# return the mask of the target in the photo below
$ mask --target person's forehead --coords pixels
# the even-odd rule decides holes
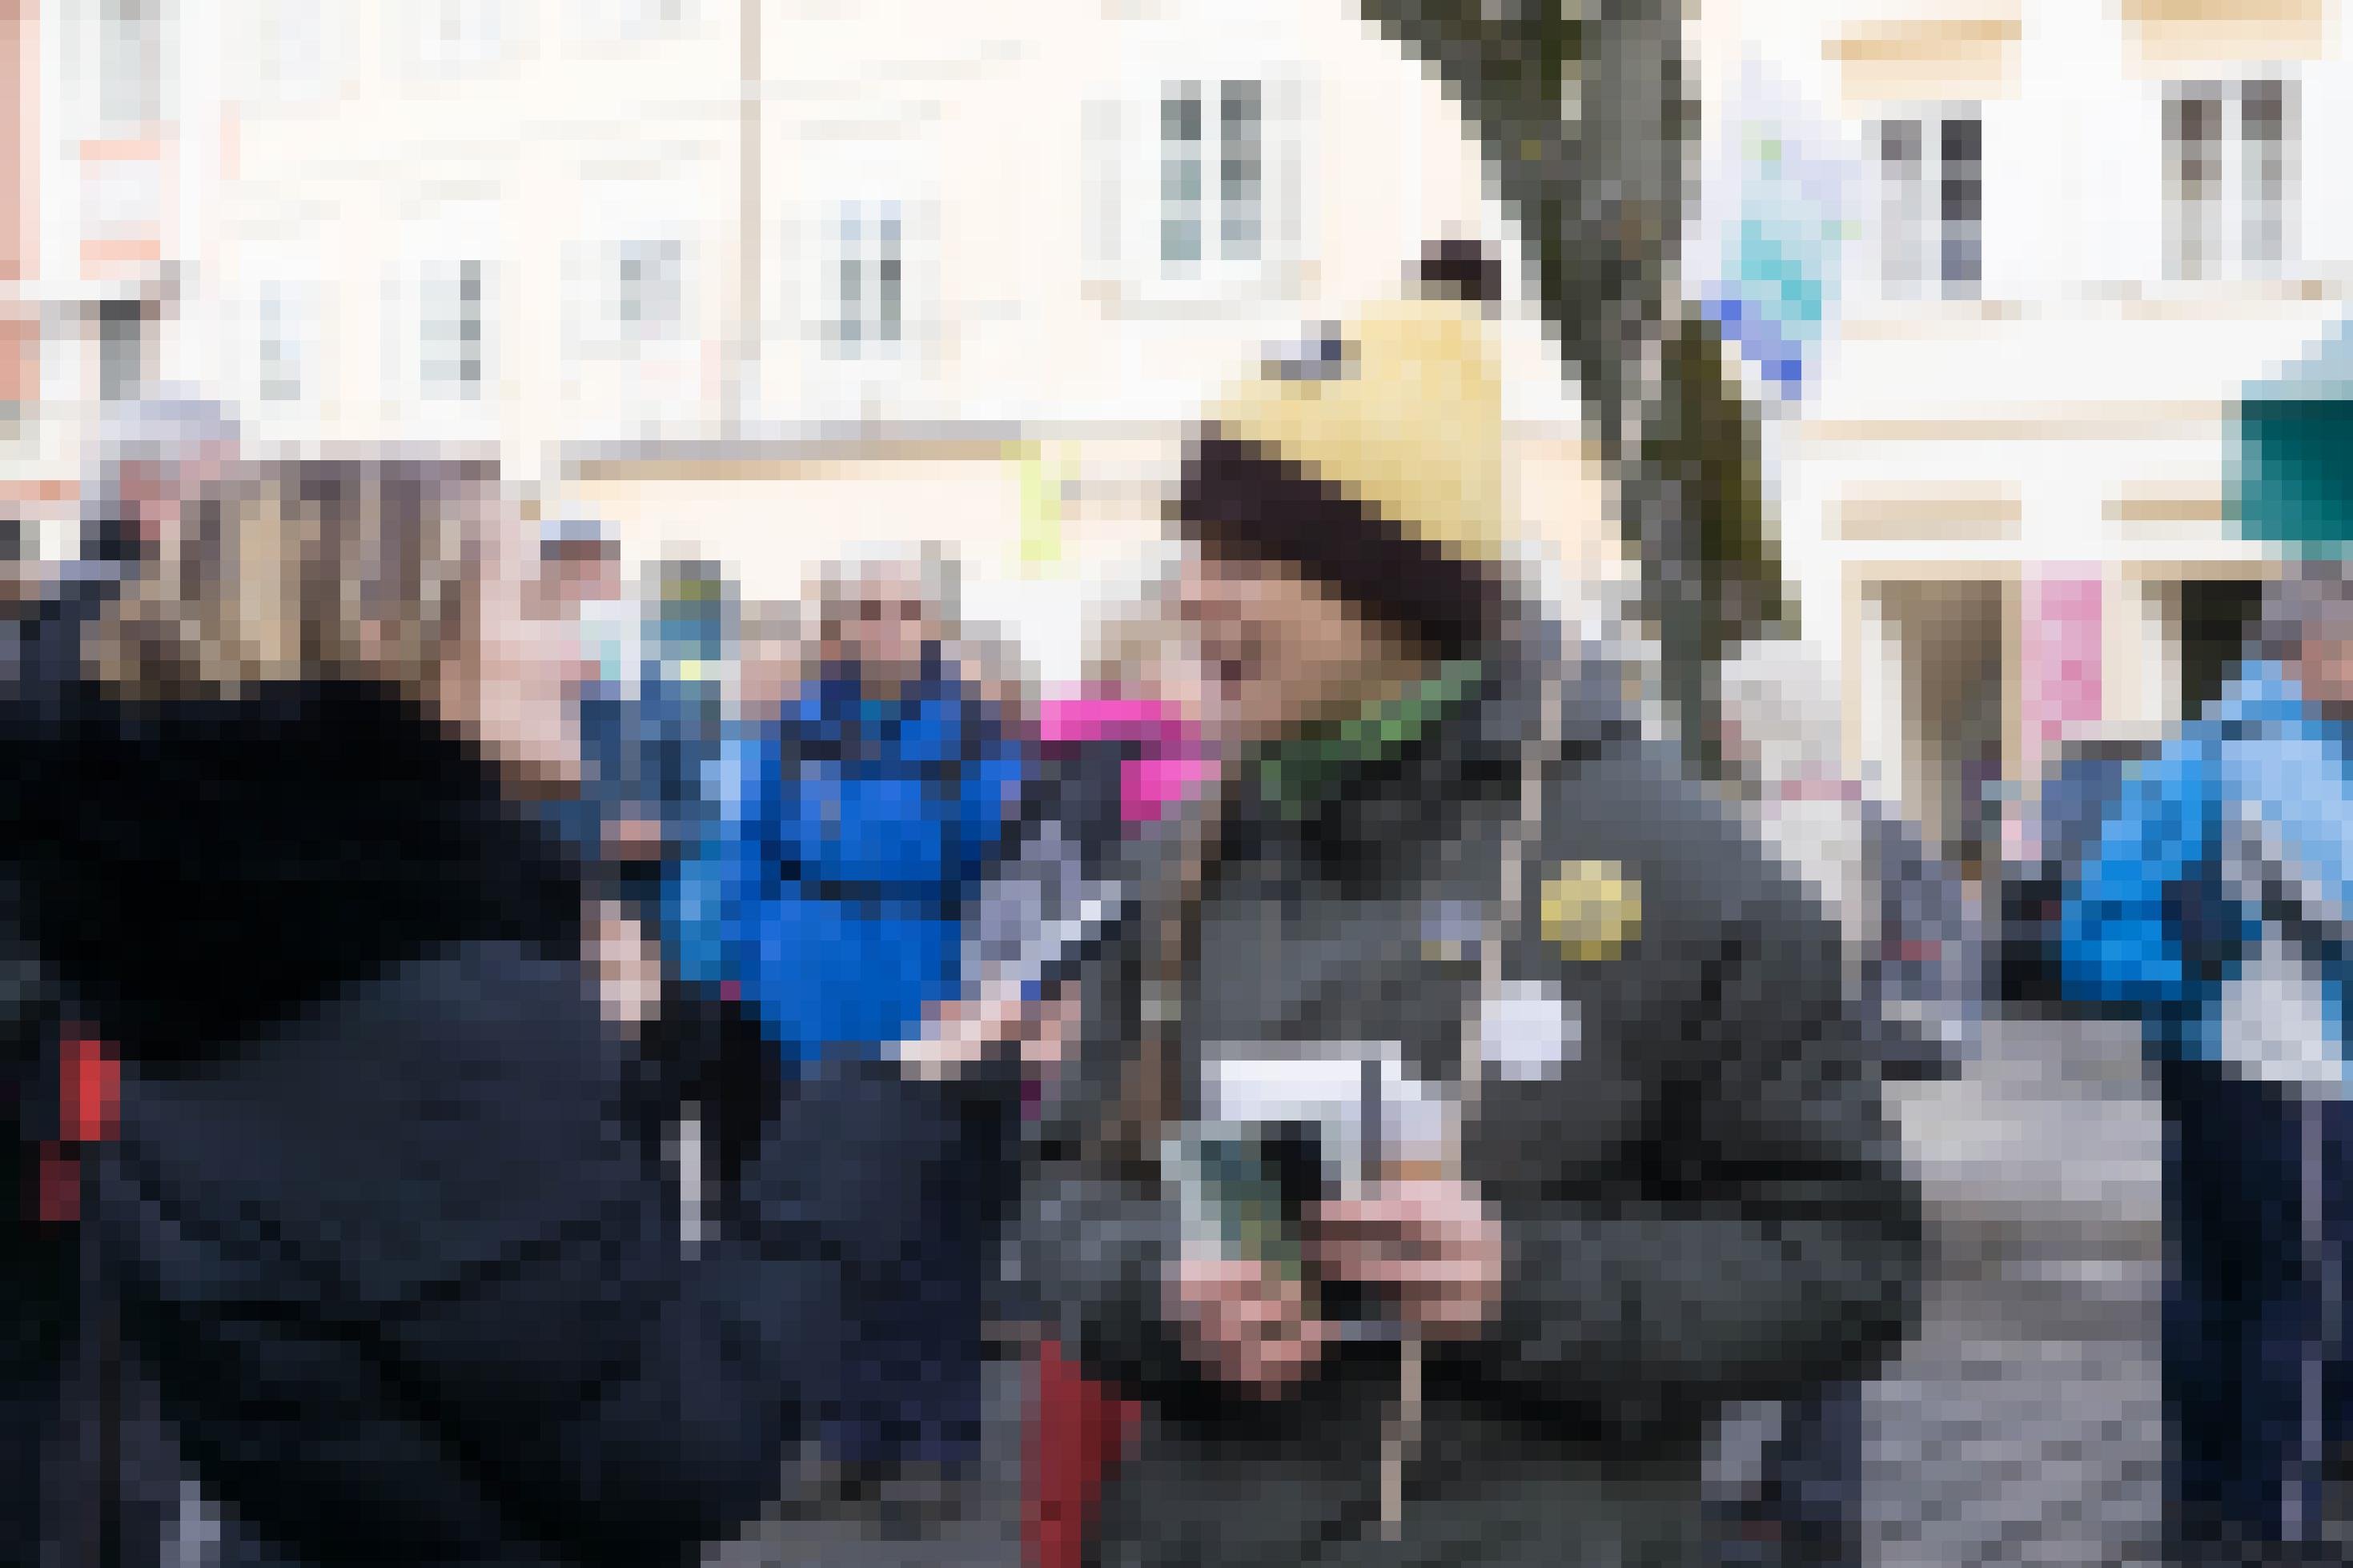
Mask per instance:
[[[924,595],[924,584],[921,571],[911,563],[894,562],[871,563],[860,571],[850,584],[850,597],[866,601],[891,599],[902,602],[919,602]]]
[[[153,483],[174,480],[231,460],[234,449],[226,443],[204,442],[177,447],[140,444],[120,456],[115,470],[125,479]]]

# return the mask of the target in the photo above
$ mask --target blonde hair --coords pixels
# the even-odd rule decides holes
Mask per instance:
[[[86,659],[91,678],[128,699],[235,698],[259,683],[355,678],[385,680],[420,697],[429,691],[451,650],[470,631],[480,576],[490,555],[495,464],[460,460],[311,459],[245,466],[192,505],[163,557],[100,626]]]

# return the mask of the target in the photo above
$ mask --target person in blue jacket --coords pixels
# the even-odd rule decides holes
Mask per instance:
[[[2176,1467],[2168,1488],[2174,1547],[2184,1561],[2304,1561],[2318,1550],[2324,1455],[2344,1432],[2343,1265],[2353,1133],[2347,1103],[2344,914],[2353,892],[2353,771],[2346,720],[2353,714],[2353,575],[2340,561],[2295,564],[2271,590],[2260,644],[2216,702],[2128,781],[2061,913],[2061,975],[2071,999],[2137,1020],[2158,1067],[2168,1123],[2165,1203],[2174,1257],[2164,1322],[2163,1373]]]
[[[1023,750],[1005,718],[978,695],[958,666],[948,619],[952,588],[944,562],[889,552],[833,567],[818,595],[818,662],[770,727],[749,746],[727,795],[726,821],[680,879],[681,893],[705,905],[674,927],[720,926],[716,948],[690,937],[678,944],[701,980],[731,984],[792,1071],[807,1075],[835,1060],[870,1058],[923,1031],[963,998],[969,911],[1004,852],[1026,773]],[[850,1352],[860,1400],[829,1434],[830,1456],[854,1473],[955,1470],[977,1447],[987,1283],[995,1269],[997,1221],[1011,1194],[1018,1116],[974,1116],[956,1152],[924,1174],[930,1190],[924,1264],[858,1310],[864,1341]]]

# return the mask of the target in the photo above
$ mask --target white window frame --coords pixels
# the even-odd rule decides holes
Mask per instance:
[[[332,96],[343,79],[343,8],[310,0],[253,0],[253,22],[259,40],[252,57],[250,99],[259,104],[288,106],[315,104]]]
[[[829,358],[863,363],[891,363],[905,359],[910,337],[907,283],[912,220],[907,203],[895,198],[837,201],[819,218],[826,232],[825,294],[828,303],[820,336]]]
[[[411,222],[400,244],[398,267],[387,276],[386,365],[399,368],[385,383],[395,426],[427,439],[475,440],[495,437],[504,411],[503,351],[510,301],[504,293],[509,260],[503,244],[502,209],[495,198],[449,196]],[[452,285],[455,269],[469,261],[480,268],[479,377],[471,395],[464,395],[436,374],[425,342],[429,315],[438,308],[433,294]],[[454,351],[442,343],[433,353],[446,356]]]
[[[1986,111],[1981,100],[1885,105],[1874,112],[1864,127],[1873,196],[1873,276],[1879,299],[1889,305],[1977,300],[1984,296],[1986,255]],[[1943,211],[1947,171],[1945,147],[1947,123],[1968,120],[1978,124],[1977,215],[1974,219],[1947,219]],[[1889,131],[1898,124],[1911,126],[1917,137],[1916,182],[1907,187],[1893,179],[1886,152]],[[1947,248],[1957,238],[1975,239],[1976,276],[1962,279],[1947,276]],[[1919,270],[1914,277],[1899,275],[1898,253],[1910,252]]]
[[[112,403],[134,399],[145,394],[155,374],[160,323],[152,313],[142,309],[125,313],[112,308],[121,301],[106,300],[92,323],[95,353],[93,391],[99,403]],[[136,359],[132,384],[126,389],[112,386],[112,375],[127,334],[110,329],[126,321],[131,327],[126,338]]]
[[[687,271],[690,257],[686,237],[677,232],[648,233],[614,239],[601,257],[606,297],[604,314],[616,342],[628,352],[635,353],[676,341],[684,334],[687,317]],[[636,271],[636,288],[632,289],[631,272]],[[649,278],[648,262],[655,263]]]
[[[502,62],[518,48],[522,15],[515,0],[407,0],[386,10],[389,26],[400,30],[396,54],[406,59],[414,74],[427,80],[447,73],[477,71]]]
[[[767,416],[828,420],[872,417],[916,417],[936,392],[944,294],[941,191],[935,149],[901,135],[827,144],[798,200],[781,214],[772,271],[782,335],[792,342],[788,359],[766,362],[759,376],[759,403]],[[899,334],[894,343],[860,331],[854,343],[840,330],[849,304],[841,283],[845,263],[859,270],[860,324],[878,325],[881,251],[866,240],[880,237],[876,219],[894,205],[899,218]],[[858,234],[846,247],[843,217],[852,208],[861,216]]]
[[[1212,58],[1181,47],[1140,48],[1118,91],[1080,105],[1083,240],[1088,278],[1132,304],[1183,308],[1262,304],[1293,293],[1312,244],[1308,172],[1314,81],[1303,68],[1254,53]],[[1255,252],[1229,247],[1227,181],[1226,89],[1247,83],[1257,88],[1256,195],[1248,210],[1256,224]],[[1189,85],[1198,96],[1198,187],[1183,197],[1166,186],[1170,150],[1163,108],[1173,93]],[[1198,263],[1167,257],[1165,228],[1180,203],[1191,207],[1201,245]]]
[[[1283,84],[1271,71],[1232,68],[1218,71],[1171,71],[1146,82],[1134,109],[1136,134],[1128,185],[1134,226],[1125,237],[1136,262],[1133,279],[1149,293],[1162,298],[1225,297],[1256,292],[1267,283],[1280,257],[1280,204],[1288,195],[1275,121]],[[1257,103],[1254,140],[1245,159],[1229,142],[1228,94],[1251,89]],[[1226,178],[1229,163],[1255,161],[1257,187],[1246,205],[1240,205]],[[1171,105],[1190,100],[1197,135],[1185,143],[1170,137]],[[1196,243],[1190,258],[1170,253],[1170,226],[1181,223],[1190,225]],[[1189,195],[1172,189],[1170,181],[1181,166],[1191,173]],[[1255,227],[1247,249],[1235,244],[1238,218]],[[1178,162],[1179,149],[1190,146],[1191,155]]]
[[[173,119],[174,109],[171,69],[174,58],[169,0],[97,0],[88,10],[90,70],[89,102],[90,120],[98,135],[113,139],[153,134]],[[131,25],[143,31],[142,69],[150,96],[142,112],[134,116],[125,114],[110,73],[122,60],[127,42],[123,22],[116,13],[122,6],[135,6],[144,14]]]
[[[480,405],[491,379],[488,348],[491,266],[485,255],[469,254],[429,259],[420,268],[417,289],[417,381],[421,398],[427,402]],[[470,350],[467,344],[467,328],[472,328]]]
[[[2185,285],[2255,281],[2285,276],[2295,263],[2302,135],[2301,85],[2295,74],[2279,68],[2252,68],[2237,75],[2167,81],[2160,108],[2164,252],[2161,275],[2168,283]],[[2211,98],[2219,105],[2221,119],[2217,142],[2220,179],[2212,201],[2219,244],[2195,270],[2187,262],[2189,215],[2179,191],[2180,152],[2173,133],[2180,104],[2193,98]],[[2243,130],[2246,90],[2256,84],[2273,86],[2280,99],[2279,189],[2273,255],[2256,255],[2248,241],[2256,218],[2250,195],[2250,146]]]
[[[298,410],[317,397],[318,337],[322,318],[317,287],[306,279],[274,275],[260,281],[255,289],[253,320],[254,398],[258,406],[281,410]]]
[[[1226,76],[1163,81],[1153,117],[1155,263],[1161,278],[1171,280],[1251,278],[1263,269],[1268,244],[1268,83],[1261,77]],[[1171,244],[1178,233],[1187,237],[1181,250]],[[1246,116],[1230,112],[1243,103],[1250,107]]]
[[[684,31],[700,21],[699,0],[570,0],[574,27],[579,37],[595,44],[655,38]]]

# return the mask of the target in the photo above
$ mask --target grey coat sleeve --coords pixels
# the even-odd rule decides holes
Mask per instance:
[[[1907,1331],[1915,1311],[1923,1237],[1916,1196],[1867,1058],[1873,1032],[1844,989],[1835,935],[1787,883],[1730,844],[1734,858],[1700,873],[1746,887],[1688,973],[1661,971],[1661,1006],[1681,1012],[1682,1060],[1659,1079],[1627,1190],[1606,1198],[1527,1197],[1504,1206],[1505,1278],[1496,1320],[1471,1357],[1504,1398],[1547,1408],[1559,1419],[1627,1438],[1693,1429],[1729,1401],[1785,1396],[1818,1381],[1865,1372]]]
[[[1173,1209],[1134,1184],[1070,1167],[1040,1171],[1034,1179],[1016,1245],[1020,1279],[1050,1307],[1049,1327],[1091,1375],[1113,1383],[1131,1394],[1163,1399],[1182,1389],[1206,1387],[1205,1374],[1185,1356],[1164,1314],[1162,1290],[1166,1262],[1177,1255],[1180,1240]]]

